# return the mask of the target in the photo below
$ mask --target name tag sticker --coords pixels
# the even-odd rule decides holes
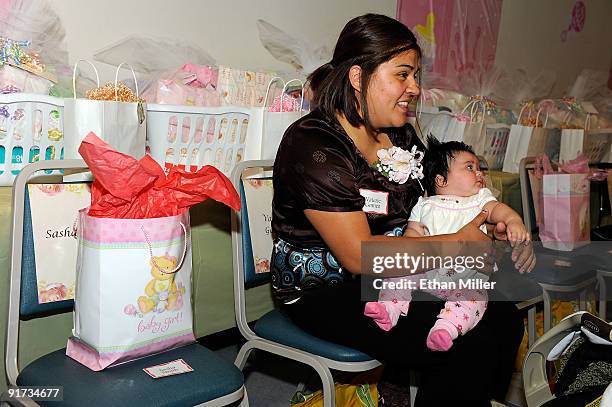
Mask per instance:
[[[149,367],[143,369],[146,373],[150,375],[154,379],[163,377],[185,373],[191,372],[194,370],[182,359],[178,359],[170,362]]]
[[[361,196],[365,197],[365,203],[362,209],[365,213],[381,214],[388,215],[388,192],[364,189],[359,190]]]

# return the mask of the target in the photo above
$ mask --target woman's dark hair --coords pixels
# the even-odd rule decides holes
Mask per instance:
[[[451,159],[455,159],[455,154],[459,152],[467,152],[475,154],[473,149],[468,145],[462,142],[456,141],[443,142],[438,141],[435,137],[430,135],[427,139],[428,147],[423,160],[424,174],[424,183],[428,196],[436,195],[436,184],[435,179],[437,175],[442,176],[446,182],[447,178]]]
[[[337,111],[344,114],[349,123],[356,127],[363,125],[373,134],[377,133],[370,123],[366,100],[367,92],[371,77],[377,67],[404,52],[411,50],[415,50],[420,60],[421,52],[414,35],[405,25],[390,17],[376,14],[365,14],[349,21],[341,32],[335,47],[332,60],[319,68],[309,75],[308,79],[313,95],[312,102],[314,106],[318,107],[329,120],[335,120]],[[360,96],[358,101],[349,79],[350,68],[355,65],[361,67]]]

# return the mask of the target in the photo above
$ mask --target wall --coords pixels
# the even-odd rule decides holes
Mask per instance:
[[[612,25],[610,21],[612,14],[612,0],[585,0],[586,14],[584,29],[580,33],[573,32],[568,34],[566,42],[561,41],[561,32],[569,26],[574,0],[504,0],[496,56],[496,64],[505,69],[525,68],[530,75],[535,75],[543,68],[557,73],[557,82],[553,89],[553,96],[558,97],[564,95],[582,69],[587,68],[608,72],[610,68],[612,53]]]
[[[252,1],[246,0],[210,1],[113,0],[85,5],[81,0],[51,0],[66,28],[66,40],[71,62],[81,58],[90,58],[94,52],[114,43],[131,34],[188,40],[199,45],[221,64],[248,69],[263,68],[287,70],[289,65],[275,60],[260,43],[256,23],[256,19],[264,19],[292,36],[304,39],[313,46],[327,45],[331,50],[342,27],[350,18],[368,12],[375,12],[395,17],[396,0],[307,0],[262,0]]]

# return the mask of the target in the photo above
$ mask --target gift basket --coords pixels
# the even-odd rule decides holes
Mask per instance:
[[[41,160],[63,159],[63,99],[43,95],[20,93],[1,95],[0,102],[0,186],[7,186],[12,185],[16,175],[20,172],[24,165]]]

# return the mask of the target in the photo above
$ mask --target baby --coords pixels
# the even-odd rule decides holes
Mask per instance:
[[[508,237],[512,245],[528,241],[530,237],[519,215],[505,204],[498,202],[486,187],[479,166],[479,161],[471,147],[461,142],[454,141],[442,143],[430,136],[428,142],[428,150],[424,159],[424,181],[428,197],[420,197],[411,214],[404,235],[413,237],[454,233],[471,221],[484,209],[488,212],[487,222],[494,224],[501,222],[505,223]],[[444,308],[427,336],[427,347],[435,351],[446,351],[451,347],[454,339],[472,329],[482,318],[488,299],[486,291],[462,289],[449,290],[424,290],[446,301]],[[388,330],[395,326],[400,316],[407,314],[412,295],[410,289],[396,290],[387,289],[380,292],[379,301],[366,303],[364,314],[374,319],[381,329]],[[408,277],[408,279],[417,282],[422,279],[441,281],[456,281],[476,276],[476,271],[467,269],[461,270],[439,269],[430,270],[425,274]],[[480,279],[486,278],[483,274],[477,274]],[[482,225],[481,230],[486,233],[486,226]]]

